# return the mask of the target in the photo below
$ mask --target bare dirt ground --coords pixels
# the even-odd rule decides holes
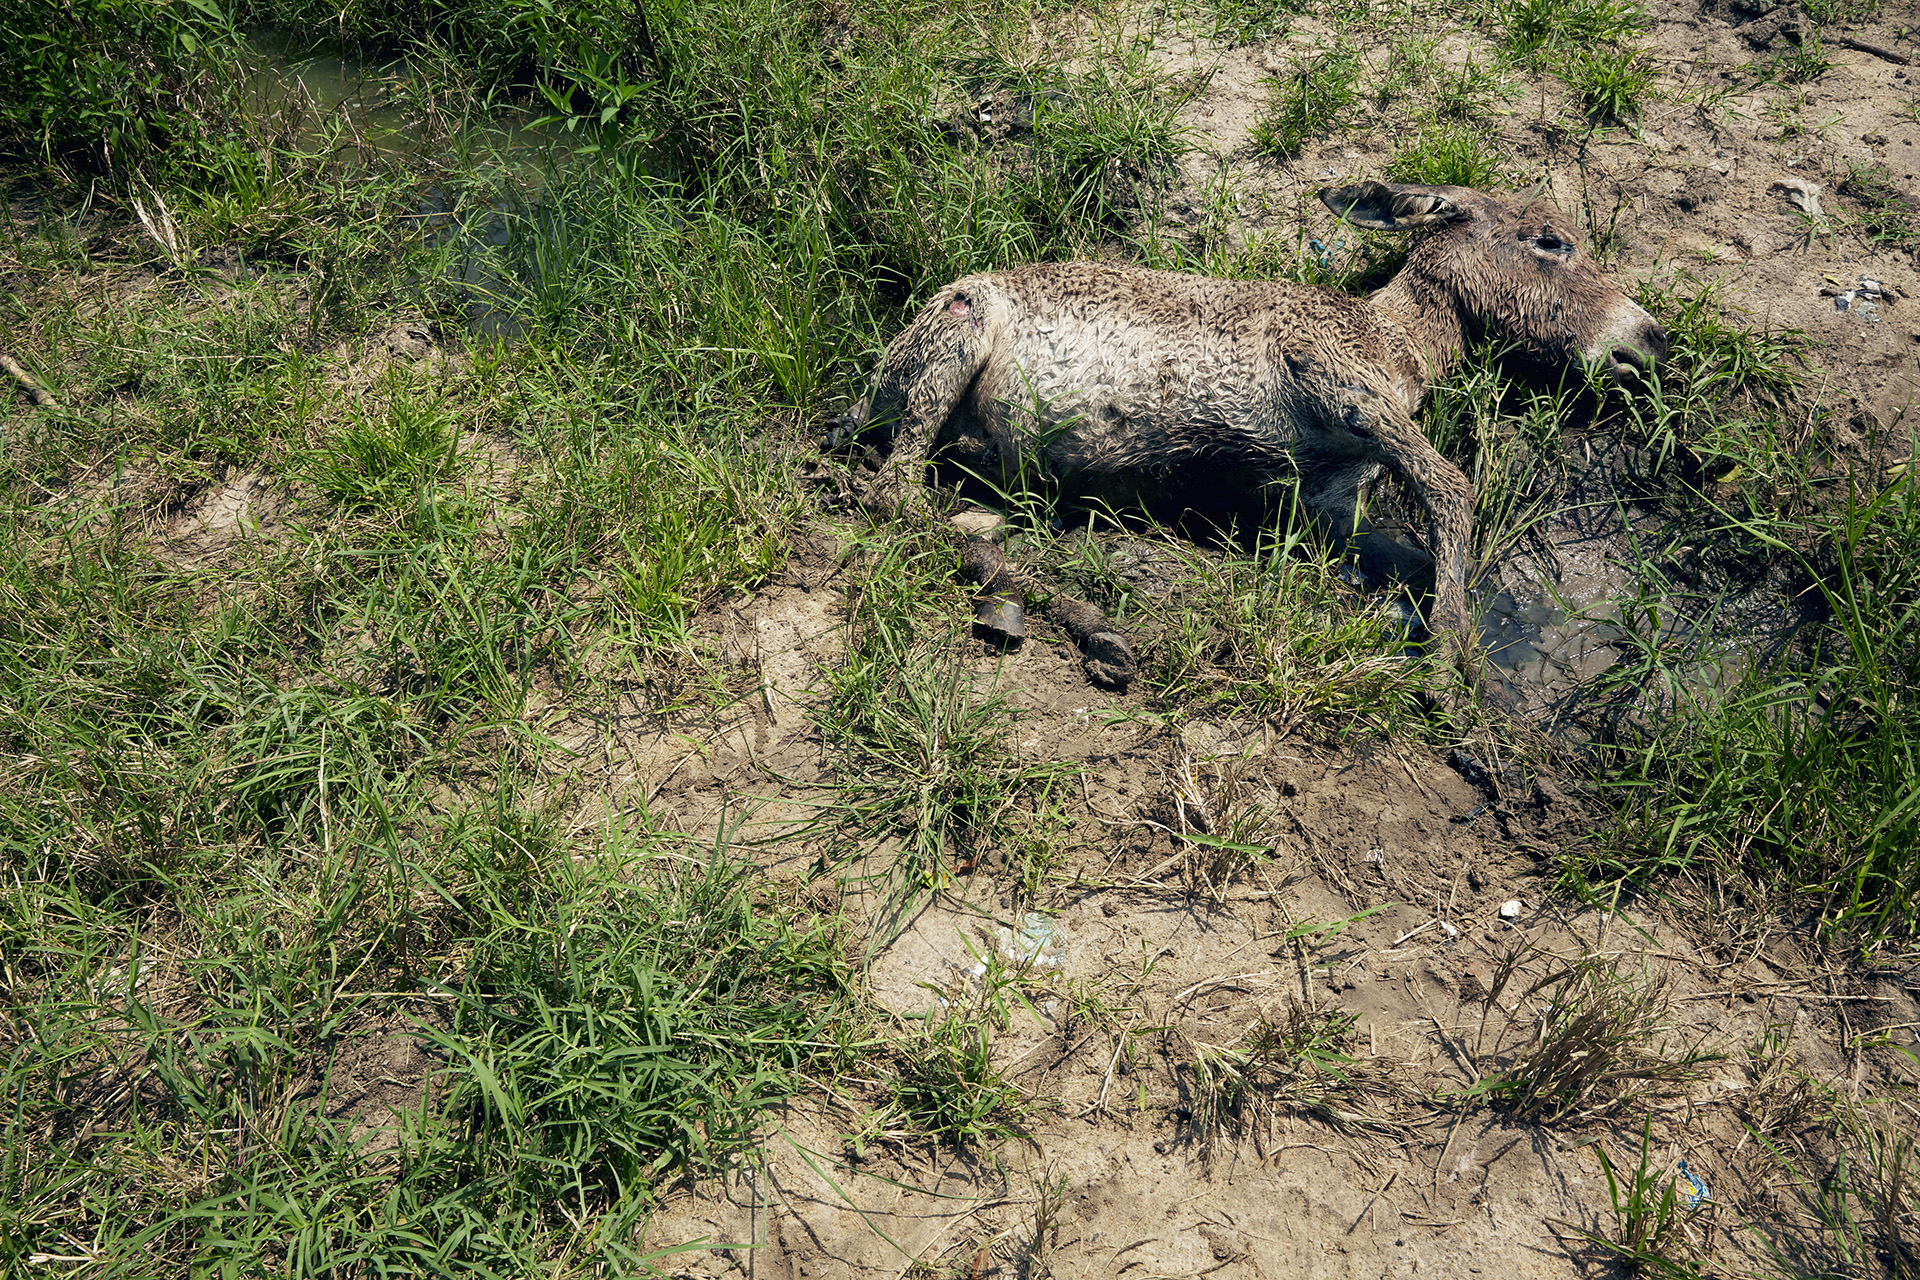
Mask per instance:
[[[1654,1168],[1668,1176],[1682,1157],[1714,1194],[1694,1229],[1728,1259],[1753,1247],[1740,1224],[1774,1211],[1778,1177],[1746,1127],[1776,1124],[1790,1074],[1757,1067],[1746,1050],[1771,1034],[1795,1068],[1848,1089],[1875,1088],[1881,1065],[1858,1052],[1863,1031],[1920,1023],[1920,1007],[1899,981],[1863,982],[1762,920],[1706,919],[1694,909],[1606,914],[1553,899],[1539,882],[1540,856],[1581,835],[1590,818],[1549,779],[1502,782],[1495,762],[1341,754],[1267,736],[1258,724],[1190,723],[1178,732],[1113,720],[1129,700],[1092,689],[1058,648],[1033,641],[1009,658],[978,650],[970,663],[1022,706],[1021,749],[1084,766],[1073,867],[1041,905],[1062,934],[1057,960],[993,1037],[993,1060],[1040,1106],[1025,1137],[956,1153],[870,1126],[876,1079],[824,1082],[734,1181],[674,1193],[649,1230],[653,1245],[710,1242],[671,1261],[678,1275],[802,1275],[983,1275],[1576,1275],[1592,1263],[1577,1231],[1613,1225],[1595,1138],[1632,1157],[1642,1116],[1651,1108]],[[775,713],[753,700],[697,752],[661,729],[611,737],[593,764],[697,829],[749,796],[755,820],[779,824],[824,762],[802,719],[810,668],[833,655],[833,595],[777,585],[731,610],[736,627],[755,638]],[[1646,999],[1654,1056],[1700,1060],[1668,1086],[1619,1102],[1603,1087],[1555,1124],[1512,1122],[1500,1108],[1436,1102],[1471,1091],[1481,1065],[1524,1052],[1542,1032],[1556,988],[1527,989],[1579,960]],[[867,968],[872,997],[906,1024],[973,997],[976,967],[1022,919],[1008,876],[985,864],[918,912]],[[1285,1088],[1231,1103],[1208,1093],[1193,1064],[1301,1011],[1350,1016],[1337,1120]],[[1219,878],[1165,829],[1173,790],[1203,805],[1228,783],[1272,806],[1271,868],[1249,878]]]

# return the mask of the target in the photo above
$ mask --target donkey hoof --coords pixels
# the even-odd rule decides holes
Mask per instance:
[[[976,602],[974,612],[974,632],[981,638],[1002,647],[1017,646],[1026,636],[1024,608],[1018,601],[1004,597],[987,597]]]
[[[1083,666],[1090,679],[1097,685],[1123,693],[1136,673],[1137,667],[1130,647],[1122,636],[1113,631],[1102,631],[1087,637],[1083,645]]]

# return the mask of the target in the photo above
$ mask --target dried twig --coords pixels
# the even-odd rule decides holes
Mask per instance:
[[[49,409],[56,409],[60,407],[56,398],[36,381],[27,370],[4,353],[0,353],[0,370],[11,376],[38,406]]]
[[[1912,59],[1908,56],[1871,42],[1861,40],[1845,35],[1823,33],[1820,38],[1824,44],[1836,45],[1875,56],[1898,65],[1912,65]]]

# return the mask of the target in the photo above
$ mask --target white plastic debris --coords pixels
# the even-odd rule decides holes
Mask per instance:
[[[1870,294],[1862,290],[1849,289],[1842,292],[1833,293],[1834,304],[1837,311],[1857,313],[1866,323],[1880,323],[1880,317],[1877,300],[1881,295],[1877,293]]]
[[[1504,920],[1513,920],[1519,917],[1523,908],[1522,900],[1515,899],[1504,902],[1499,909],[1499,916]]]
[[[1459,934],[1459,930],[1452,924],[1441,920],[1440,926],[1450,941],[1456,939]]]
[[[998,951],[1003,961],[1019,968],[1060,968],[1064,963],[1065,931],[1059,924],[1043,914],[1030,912],[1023,917],[1017,931],[1004,927],[997,929]]]
[[[1772,189],[1785,190],[1789,202],[1809,218],[1819,220],[1825,216],[1820,197],[1822,188],[1820,183],[1798,178],[1781,178],[1772,183]]]

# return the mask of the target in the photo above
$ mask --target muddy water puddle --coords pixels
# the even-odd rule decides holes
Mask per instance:
[[[1730,690],[1745,672],[1779,654],[1812,617],[1805,607],[1796,610],[1778,580],[1736,585],[1686,559],[1666,519],[1623,499],[1594,499],[1621,477],[1598,464],[1571,479],[1567,501],[1536,528],[1523,549],[1509,549],[1484,562],[1472,603],[1492,702],[1548,733],[1579,742],[1593,735],[1598,715],[1643,717],[1677,696],[1702,696]],[[1167,600],[1226,551],[1177,538],[1122,537],[1107,546],[1108,569],[1148,598]],[[1349,565],[1342,577],[1369,606],[1400,607],[1405,635],[1418,639],[1424,630],[1400,593]],[[1641,670],[1648,650],[1660,651],[1663,677],[1636,691],[1626,672]]]
[[[1589,446],[1590,461],[1570,478],[1566,501],[1537,528],[1524,550],[1508,551],[1486,566],[1476,597],[1479,634],[1497,700],[1549,731],[1578,739],[1588,734],[1581,713],[1593,706],[1602,687],[1624,679],[1623,660],[1638,662],[1649,648],[1662,652],[1665,674],[1680,685],[1677,690],[1606,689],[1617,705],[1635,705],[1638,715],[1653,712],[1662,697],[1730,690],[1744,673],[1780,654],[1812,616],[1812,597],[1791,601],[1775,576],[1737,583],[1681,546],[1667,520],[1632,502],[1624,482],[1626,446]]]
[[[408,128],[407,113],[392,101],[390,87],[405,74],[404,63],[376,64],[341,50],[309,47],[291,32],[268,29],[253,32],[248,38],[257,58],[246,78],[247,92],[258,106],[281,104],[290,96],[302,97],[309,108],[305,141],[319,140],[326,120],[341,120],[379,150],[395,153],[426,140],[422,132]]]
[[[512,287],[495,264],[521,234],[543,234],[542,220],[552,216],[541,201],[552,175],[569,163],[580,142],[561,129],[538,124],[535,112],[507,107],[447,138],[406,102],[410,73],[405,61],[382,62],[363,58],[348,50],[303,40],[295,33],[268,29],[250,35],[256,61],[247,76],[247,93],[264,118],[278,114],[291,121],[297,144],[307,147],[356,147],[391,161],[417,161],[423,180],[412,217],[441,256],[446,274],[468,297],[467,329],[474,338],[515,339],[527,329]],[[442,154],[485,156],[490,173],[490,194],[478,198],[459,181],[432,179]]]

